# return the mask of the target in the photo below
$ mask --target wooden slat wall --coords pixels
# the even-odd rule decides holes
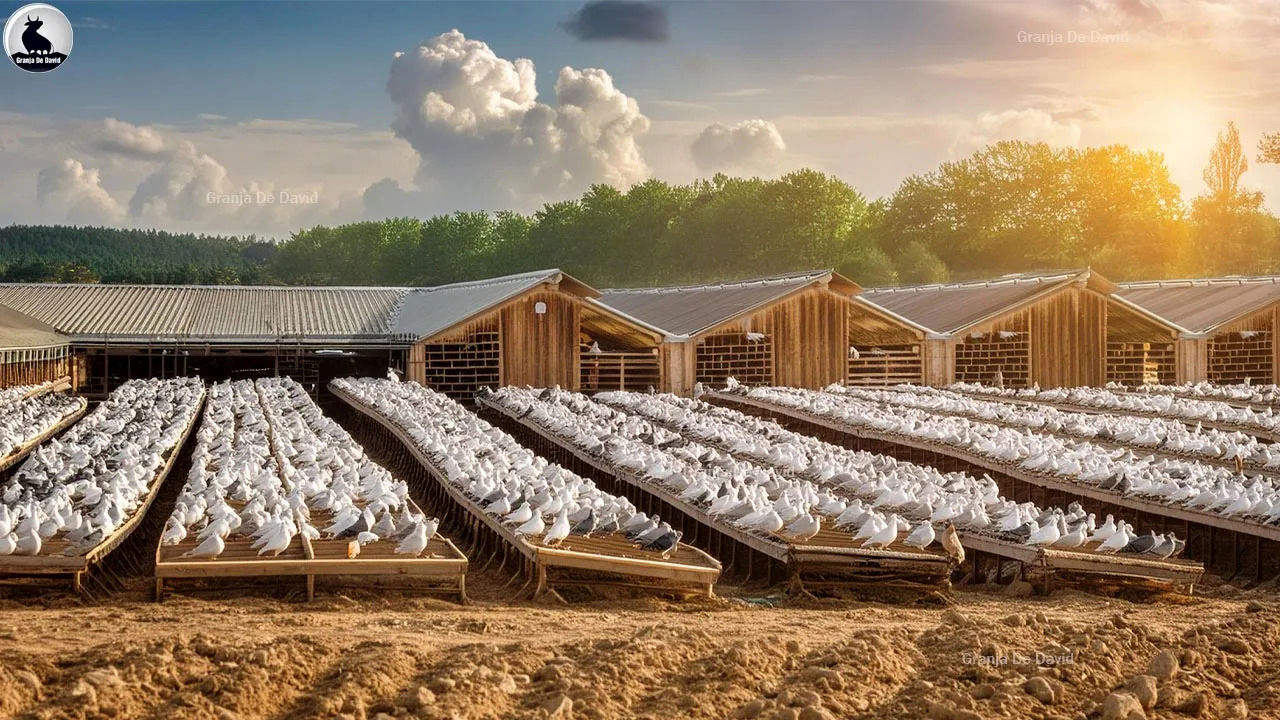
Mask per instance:
[[[1027,387],[1031,381],[1031,357],[1029,333],[1030,321],[1030,310],[1022,310],[966,333],[962,340],[954,344],[954,381],[991,384],[997,371],[1001,374],[1005,386],[1016,388]],[[1007,333],[1010,337],[1002,337],[1000,333]]]
[[[0,389],[20,385],[37,384],[65,377],[70,374],[70,363],[67,347],[59,347],[36,350],[0,350]]]
[[[1247,378],[1254,384],[1273,383],[1275,376],[1275,309],[1267,309],[1225,326],[1207,340],[1207,379],[1216,383],[1241,383]]]
[[[922,353],[920,344],[888,345],[869,347],[860,347],[858,357],[850,356],[848,360],[848,372],[846,384],[853,386],[889,386],[904,383],[921,384],[923,376]]]
[[[1042,387],[1099,386],[1105,383],[1107,299],[1104,295],[1078,287],[1070,287],[1030,306],[1031,380]]]
[[[658,389],[661,385],[660,361],[657,352],[607,352],[593,353],[585,349],[580,355],[580,391],[586,393],[611,390],[621,390],[644,392],[651,388]]]
[[[579,379],[579,362],[578,343],[581,302],[577,296],[551,288],[530,292],[506,304],[499,310],[502,353],[502,384],[509,385],[543,387],[558,385],[567,389],[577,389]],[[541,315],[534,313],[537,302],[546,302],[546,313]]]
[[[774,333],[774,380],[777,385],[807,388],[819,388],[844,381],[847,373],[848,337],[848,317],[851,301],[822,287],[813,287],[769,308]]]

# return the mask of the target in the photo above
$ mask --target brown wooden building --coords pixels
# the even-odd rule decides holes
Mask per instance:
[[[69,342],[67,338],[57,333],[55,329],[37,319],[0,304],[0,389],[20,385],[36,384],[71,377]]]
[[[1280,323],[1280,277],[1267,276],[1121,283],[1117,295],[1132,306],[1143,310],[1174,329],[1176,347],[1173,352],[1177,371],[1161,377],[1163,382],[1197,382],[1207,380],[1217,383],[1239,383],[1247,380],[1257,383],[1275,383],[1280,362],[1280,346],[1275,342]]]
[[[692,394],[696,383],[719,387],[731,376],[744,385],[783,385],[814,388],[847,381],[851,372],[862,373],[862,367],[851,362],[851,339],[876,337],[902,344],[918,343],[924,334],[875,308],[855,307],[851,299],[862,290],[856,283],[828,269],[734,282],[659,288],[608,289],[596,303],[642,325],[661,331],[661,389],[679,394]],[[882,377],[886,371],[882,363],[870,371]]]
[[[926,384],[943,385],[953,382],[993,382],[998,378],[1007,387],[1097,385],[1137,369],[1153,378],[1171,368],[1164,353],[1174,345],[1174,329],[1148,312],[1114,296],[1117,286],[1088,269],[1068,272],[1012,275],[988,281],[865,290],[853,302],[880,310],[923,333],[922,378]],[[1158,349],[1135,350],[1140,345]]]
[[[590,390],[643,389],[660,383],[658,348],[662,334],[589,301],[601,293],[558,270],[545,270],[485,280],[409,290],[396,316],[392,334],[416,338],[408,352],[407,377],[453,395],[464,396],[483,386],[522,385]]]

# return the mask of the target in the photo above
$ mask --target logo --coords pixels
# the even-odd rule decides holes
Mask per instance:
[[[47,72],[60,66],[71,52],[73,41],[73,32],[70,22],[62,12],[50,5],[43,3],[37,3],[22,6],[10,17],[4,27],[3,42],[5,52],[17,67],[30,72]]]

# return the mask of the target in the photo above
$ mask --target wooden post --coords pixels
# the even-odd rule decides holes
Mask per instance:
[[[1176,381],[1181,384],[1199,382],[1208,380],[1208,338],[1201,336],[1190,336],[1184,335],[1177,340],[1176,347]]]
[[[924,340],[922,346],[922,380],[924,384],[932,386],[943,386],[951,384],[955,379],[955,344],[953,340],[943,336],[931,336]]]

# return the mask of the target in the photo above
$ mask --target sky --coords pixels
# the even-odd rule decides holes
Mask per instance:
[[[280,2],[55,2],[75,27],[75,47],[62,68],[40,75],[0,66],[0,223],[69,223],[276,236],[316,224],[472,209],[532,211],[544,203],[575,197],[595,182],[625,187],[652,177],[680,183],[719,172],[772,177],[805,166],[834,174],[873,199],[891,194],[903,179],[1005,138],[1081,147],[1118,143],[1161,152],[1187,200],[1204,190],[1201,174],[1216,132],[1235,121],[1252,162],[1261,133],[1280,131],[1280,0],[1127,0],[908,2]],[[1269,208],[1280,209],[1280,166],[1252,163],[1243,184],[1266,193]],[[4,18],[21,4],[0,4]]]

